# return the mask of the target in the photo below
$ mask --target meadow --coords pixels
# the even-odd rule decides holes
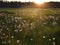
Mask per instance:
[[[47,9],[33,8],[22,8],[18,9],[20,8],[16,9],[11,8],[13,9],[9,8],[11,9],[8,8],[8,9],[3,8],[5,9],[1,8],[0,11],[0,45],[55,45],[53,44],[58,45],[60,45],[60,9],[56,8]]]

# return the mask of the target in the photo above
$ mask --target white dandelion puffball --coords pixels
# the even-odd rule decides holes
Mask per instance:
[[[44,35],[43,38],[46,38]]]
[[[17,40],[17,43],[21,42],[19,41],[21,40]]]

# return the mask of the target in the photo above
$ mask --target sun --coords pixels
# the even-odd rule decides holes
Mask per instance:
[[[35,0],[34,2],[37,4],[41,4],[45,2],[44,0]]]

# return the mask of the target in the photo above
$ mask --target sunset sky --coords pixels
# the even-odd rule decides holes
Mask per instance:
[[[46,2],[55,1],[56,3],[56,1],[60,2],[60,0],[2,0],[5,1],[16,1],[20,2],[18,1],[25,2],[30,2],[28,1],[33,2],[38,3],[38,4]]]
[[[6,0],[9,1],[16,1],[27,2],[32,1],[30,2],[34,1],[32,2],[37,1],[42,1],[46,2],[53,1],[60,1],[60,0]]]

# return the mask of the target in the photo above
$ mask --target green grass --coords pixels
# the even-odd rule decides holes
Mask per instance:
[[[0,45],[53,45],[52,41],[53,43],[53,41],[57,44],[55,45],[60,45],[60,34],[59,36],[60,32],[60,9],[57,8],[53,9],[42,9],[36,8],[38,9],[34,8],[35,9],[31,8],[32,9],[28,8],[26,8],[22,9],[24,8],[20,9],[11,9],[7,8],[9,9],[0,9]],[[17,41],[18,40],[21,42],[17,43]],[[10,39],[11,42],[10,43],[8,42]],[[10,37],[12,36],[15,38]],[[6,35],[3,34],[4,32],[5,34]],[[52,39],[55,38],[55,40]],[[51,39],[51,41],[48,40]],[[44,37],[45,35],[45,39]],[[7,43],[4,43],[5,42]]]

